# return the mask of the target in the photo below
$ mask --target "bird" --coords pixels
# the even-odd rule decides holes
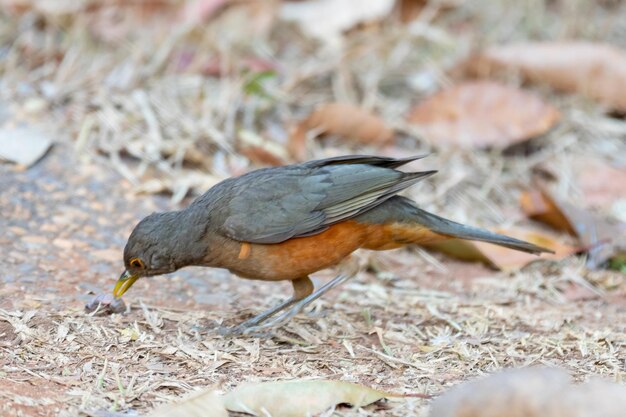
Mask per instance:
[[[341,274],[316,291],[310,277],[312,273],[337,265],[357,249],[380,250],[394,249],[413,244],[432,244],[454,238],[487,242],[520,251],[536,254],[551,251],[531,243],[452,221],[423,210],[413,200],[397,194],[438,171],[403,172],[398,168],[425,155],[401,158],[361,155],[347,155],[276,167],[259,169],[218,183],[181,210],[150,214],[138,223],[130,235],[123,251],[124,270],[114,287],[113,294],[118,299],[140,278],[167,274],[188,266],[223,268],[242,278],[269,281],[292,281],[293,295],[283,302],[247,320],[226,332],[237,334],[249,333],[284,323],[321,295],[348,279],[352,275]]]

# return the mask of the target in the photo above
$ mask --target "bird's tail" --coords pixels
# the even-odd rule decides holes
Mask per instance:
[[[435,215],[413,206],[412,215],[417,222],[431,231],[444,236],[469,240],[482,241],[521,251],[535,254],[539,254],[544,252],[553,253],[550,249],[544,248],[531,243],[499,234],[483,229],[464,225]]]
[[[438,216],[421,209],[410,199],[399,196],[394,196],[378,206],[356,217],[356,221],[365,224],[383,226],[382,229],[373,228],[363,246],[368,249],[379,250],[393,249],[408,244],[414,244],[431,245],[452,238],[487,242],[516,250],[535,254],[539,254],[544,252],[553,253],[552,250],[524,241],[478,228],[464,225]],[[376,230],[383,230],[383,233],[377,233]]]

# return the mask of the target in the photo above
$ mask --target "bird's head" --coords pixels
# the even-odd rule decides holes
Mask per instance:
[[[180,235],[176,229],[176,212],[168,212],[164,213],[153,213],[139,222],[132,232],[126,244],[124,251],[124,260],[125,270],[121,275],[116,284],[113,293],[116,298],[121,297],[139,278],[170,273],[178,269],[175,260],[177,245],[176,240]]]

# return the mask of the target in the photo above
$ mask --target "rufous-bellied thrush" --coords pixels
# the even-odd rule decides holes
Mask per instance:
[[[170,273],[186,266],[200,266],[224,268],[243,278],[273,281],[291,280],[294,291],[293,296],[285,302],[246,321],[236,328],[237,332],[248,331],[282,322],[328,290],[346,279],[346,275],[340,275],[315,292],[309,274],[337,264],[357,249],[388,250],[411,244],[424,244],[455,238],[483,241],[530,253],[539,253],[548,251],[530,243],[451,221],[422,210],[412,201],[396,194],[418,181],[432,175],[435,171],[403,172],[395,169],[420,157],[400,159],[357,155],[332,158],[273,168],[260,169],[238,177],[225,180],[213,187],[183,210],[152,214],[142,220],[133,230],[124,249],[124,262],[126,269],[115,286],[114,295],[119,298],[140,278]],[[270,320],[277,313],[295,304],[292,309]]]

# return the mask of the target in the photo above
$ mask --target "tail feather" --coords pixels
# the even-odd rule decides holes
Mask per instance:
[[[478,228],[464,225],[435,215],[413,206],[413,214],[416,218],[416,221],[425,226],[433,232],[451,237],[486,242],[529,253],[538,254],[545,252],[550,253],[555,253],[552,250],[517,239]]]

